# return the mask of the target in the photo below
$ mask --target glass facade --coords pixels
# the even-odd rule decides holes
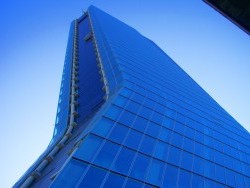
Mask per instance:
[[[29,185],[36,187],[100,187],[114,188],[125,187],[133,188],[154,187],[250,187],[250,134],[208,95],[205,91],[153,42],[143,36],[134,29],[96,8],[91,6],[85,15],[77,20],[78,33],[79,67],[77,108],[76,125],[68,139],[49,163]],[[16,186],[21,185],[27,181],[29,173],[18,181]],[[62,103],[70,104],[70,100],[66,96],[66,100],[61,97]],[[59,102],[58,108],[70,111],[67,107],[61,107]],[[71,73],[70,68],[65,67],[66,74]],[[69,122],[68,117],[65,116],[63,122]],[[60,139],[55,132],[53,139]],[[60,130],[60,126],[56,124],[55,130]],[[65,95],[70,95],[68,89]]]

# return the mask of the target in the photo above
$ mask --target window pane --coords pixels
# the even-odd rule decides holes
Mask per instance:
[[[74,155],[74,157],[84,160],[89,161],[91,161],[99,148],[100,147],[103,140],[97,136],[89,135],[82,143],[79,148]]]
[[[106,172],[107,171],[102,170],[102,169],[95,167],[92,166],[88,171],[83,180],[79,186],[79,187],[83,187],[92,188],[100,187],[103,180],[105,176]]]
[[[77,183],[85,170],[87,166],[87,164],[82,162],[76,161],[78,160],[71,159],[69,163],[67,164],[65,168],[60,175],[56,178],[51,187],[74,187]],[[70,176],[70,178],[67,177]]]
[[[171,141],[172,145],[176,146],[180,148],[182,148],[182,145],[183,141],[182,143],[183,138],[184,137],[179,134],[173,132],[171,137]]]
[[[114,125],[114,121],[110,120],[106,118],[102,118],[94,128],[92,132],[93,132],[101,136],[105,136],[103,137],[107,136],[107,135],[113,126]]]
[[[227,185],[229,185],[233,187],[235,187],[235,176],[233,171],[227,169],[225,174],[226,176],[226,181]]]
[[[141,182],[130,179],[128,179],[126,183],[126,186],[124,187],[129,188],[141,188],[143,184]]]
[[[128,126],[131,127],[134,121],[135,117],[135,116],[134,114],[127,111],[124,111],[124,114],[123,112],[118,121],[118,122]]]
[[[181,150],[172,146],[169,146],[170,150],[169,148],[168,157],[168,162],[170,163],[178,166],[179,165]]]
[[[169,164],[168,166],[167,164],[167,169],[166,167],[163,183],[163,187],[167,187],[172,188],[177,187],[178,173],[178,169],[175,167]]]
[[[194,156],[193,171],[198,174],[201,175],[205,174],[204,173],[204,165],[205,161],[201,158],[196,156]]]
[[[127,146],[133,149],[137,150],[140,143],[142,139],[143,134],[137,131],[131,130],[130,131],[126,139],[125,144]]]
[[[225,169],[222,167],[218,165],[215,165],[215,179],[220,182],[223,183],[225,183]]]
[[[187,170],[188,170],[192,171],[193,163],[193,155],[189,153],[182,151],[181,162],[181,167]]]
[[[179,175],[179,179],[178,183],[179,187],[191,187],[191,175],[192,175],[191,173],[184,170],[180,170]]]
[[[154,159],[151,162],[151,163],[149,167],[147,178],[148,182],[158,186],[161,186],[162,176],[164,167],[164,163]]]
[[[105,115],[107,117],[111,119],[116,120],[120,114],[122,110],[122,109],[114,105],[111,105],[108,109],[108,110]]]
[[[167,156],[168,148],[168,144],[167,144],[163,142],[158,140],[155,146],[155,150],[154,155],[155,157],[161,159],[161,160],[165,160]]]
[[[122,96],[118,96],[118,98],[117,96],[114,103],[117,105],[121,107],[124,107],[125,106],[127,102],[127,98],[126,98]]]
[[[126,148],[123,147],[119,154],[119,155],[114,164],[113,169],[115,171],[117,171],[123,174],[127,175],[127,174],[129,170],[135,154],[135,152]]]
[[[209,161],[203,160],[205,161],[204,166],[204,175],[209,178],[213,179],[214,178],[215,170],[215,164]]]
[[[154,147],[155,143],[155,139],[152,138],[148,136],[144,135],[144,137],[141,145],[139,150],[144,153],[149,154],[147,155],[152,155],[152,154]]]
[[[162,126],[160,132],[158,136],[159,139],[164,141],[168,143],[169,143],[170,138],[171,134],[170,130],[167,129],[163,127]]]
[[[147,127],[146,134],[147,134],[153,137],[157,138],[158,135],[160,130],[160,126],[159,126],[156,124],[152,122],[149,122]]]
[[[203,177],[193,174],[192,173],[192,178],[191,183],[192,187],[199,188],[203,188],[204,186],[203,185],[204,181]]]
[[[125,137],[128,132],[129,129],[126,127],[122,125],[118,124],[117,124],[115,125],[114,126],[114,127],[109,137],[111,140],[119,143],[122,143]]]
[[[133,177],[141,180],[142,181],[144,180],[147,170],[147,166],[148,168],[150,158],[144,155],[138,153],[132,169],[131,172],[131,176],[133,176]]]
[[[146,128],[148,121],[144,118],[137,116],[133,125],[133,128],[142,132],[144,132]]]
[[[125,178],[117,174],[111,173],[108,175],[108,177],[103,187],[106,188],[121,188],[123,184]]]
[[[104,145],[96,158],[94,162],[95,163],[99,165],[104,167],[109,168],[113,161],[115,156],[116,156],[117,152],[119,148],[119,146],[118,145],[107,141]]]

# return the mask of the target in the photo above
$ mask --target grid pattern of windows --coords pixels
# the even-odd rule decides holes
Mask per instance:
[[[158,47],[153,42],[139,34],[137,31],[94,7],[90,7],[88,11],[90,22],[96,42],[109,89],[108,98],[103,107],[87,125],[81,136],[82,142],[69,156],[69,160],[55,178],[52,187],[101,187],[114,188],[127,187],[131,188],[156,187],[250,187],[250,134],[222,108],[193,80]],[[80,94],[80,102],[84,105],[95,92],[92,87],[87,95]],[[93,106],[100,101],[104,94],[100,92],[98,100],[92,102]],[[86,111],[77,109],[81,117],[86,117]],[[95,80],[91,77],[85,82],[96,83],[99,77]],[[96,69],[89,70],[87,65],[85,75],[92,71],[96,74]],[[86,83],[84,92],[91,86]],[[90,113],[93,108],[88,108]]]
[[[123,79],[123,87],[113,101],[100,120],[95,125],[86,141],[91,137],[102,140],[92,159],[88,160],[82,159],[80,153],[78,158],[93,165],[99,166],[113,172],[135,179],[141,183],[145,182],[158,187],[237,187],[249,185],[250,169],[250,147],[249,133],[229,115],[199,86],[163,52],[151,41],[143,37],[137,32],[124,24],[101,12],[93,9],[94,19],[94,28],[97,35],[97,41],[101,40],[99,45],[105,44],[106,52],[112,54],[111,59],[108,63],[116,64]],[[121,163],[126,160],[126,164]],[[122,29],[122,33],[118,32]]]

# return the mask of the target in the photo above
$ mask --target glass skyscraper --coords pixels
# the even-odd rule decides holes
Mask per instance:
[[[164,52],[153,42],[143,36],[134,29],[96,8],[92,6],[80,18],[72,22],[70,30],[62,78],[54,135],[47,149],[19,180],[13,187],[50,187],[54,188],[69,187],[97,188],[102,187],[109,188],[176,187],[250,187],[250,134],[221,107],[186,73]]]

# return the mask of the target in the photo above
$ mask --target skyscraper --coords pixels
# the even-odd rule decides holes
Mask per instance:
[[[188,75],[155,44],[132,28],[96,8],[91,6],[85,14],[71,24],[59,98],[57,114],[53,137],[47,149],[19,180],[14,187],[105,187],[109,188],[130,187],[250,187],[250,134],[222,108]]]

